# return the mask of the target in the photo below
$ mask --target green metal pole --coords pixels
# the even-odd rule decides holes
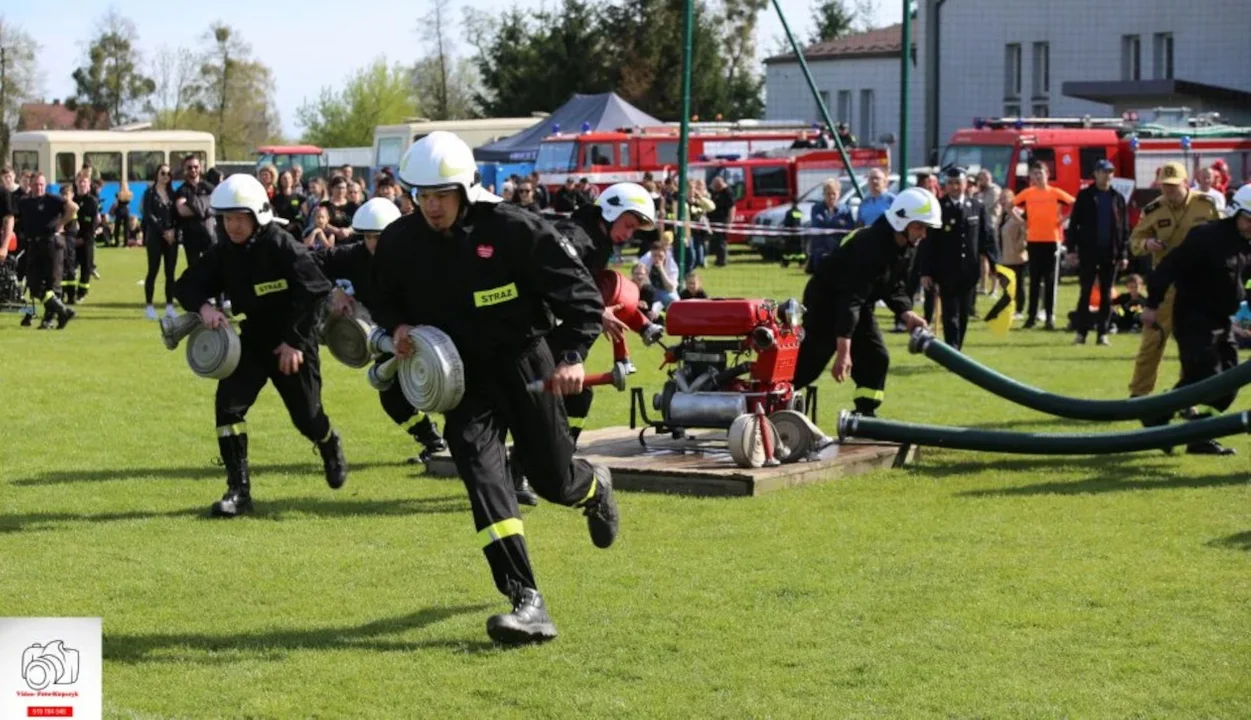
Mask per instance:
[[[912,0],[905,0],[903,6],[900,84],[900,117],[899,148],[898,157],[899,161],[900,189],[906,188],[910,182],[907,171],[909,163],[909,99],[911,30]]]
[[[688,218],[687,194],[688,180],[688,169],[689,125],[691,114],[691,92],[693,20],[694,0],[684,0],[682,87],[679,151],[679,181],[676,218],[678,222],[674,233],[680,286],[684,281],[686,272],[685,267],[685,238],[687,234],[685,224]]]
[[[779,0],[772,1],[790,45],[798,60],[799,65],[818,108],[826,125],[831,131],[836,146],[841,156],[857,197],[863,200],[864,194],[856,175],[852,171],[852,165],[849,157],[838,135],[834,130],[835,126],[826,105],[822,100],[807,64],[802,51],[790,29],[780,5]]]

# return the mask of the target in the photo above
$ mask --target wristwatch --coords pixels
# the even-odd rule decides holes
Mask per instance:
[[[569,350],[562,354],[560,360],[562,364],[569,365],[577,365],[583,363],[583,357],[577,350]]]

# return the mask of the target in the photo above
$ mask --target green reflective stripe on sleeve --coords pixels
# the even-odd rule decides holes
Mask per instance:
[[[840,247],[845,245],[859,232],[859,228],[849,233],[844,237],[840,243]]]
[[[568,417],[567,419],[569,428],[576,428],[580,429],[584,426],[586,419],[585,417]]]
[[[515,518],[510,518],[495,523],[481,530],[478,534],[483,546],[486,547],[493,543],[515,535],[524,536],[523,524],[521,519]]]
[[[228,425],[218,426],[216,429],[218,437],[225,437],[246,434],[246,422],[241,422]]]
[[[880,390],[871,388],[857,388],[853,394],[853,398],[858,399],[869,399],[879,401],[883,401],[885,395],[884,390]]]

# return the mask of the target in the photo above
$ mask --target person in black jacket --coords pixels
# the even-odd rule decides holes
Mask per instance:
[[[1100,294],[1100,308],[1095,327],[1100,345],[1107,345],[1112,307],[1112,288],[1115,282],[1116,272],[1127,268],[1129,230],[1125,198],[1110,185],[1114,167],[1110,161],[1104,159],[1097,162],[1094,171],[1094,183],[1082,189],[1076,196],[1070,220],[1068,239],[1069,249],[1077,251],[1080,288],[1076,311],[1075,344],[1084,344],[1091,327],[1089,306],[1094,284],[1098,279]]]
[[[326,480],[331,489],[342,487],[348,476],[341,440],[322,407],[318,347],[313,327],[316,311],[332,288],[310,253],[275,221],[264,187],[251,175],[238,174],[226,178],[211,194],[211,210],[218,218],[221,239],[181,275],[176,285],[176,298],[187,312],[198,312],[206,326],[217,329],[231,321],[208,301],[223,293],[230,298],[235,312],[247,315],[242,324],[241,353],[235,372],[218,382],[215,403],[216,426],[219,448],[227,473],[228,492],[210,509],[213,517],[233,517],[252,510],[245,416],[266,382],[273,382],[297,430],[314,444],[322,456]]]
[[[1148,280],[1148,296],[1142,316],[1144,326],[1151,327],[1156,321],[1156,313],[1170,287],[1176,288],[1173,309],[1173,330],[1178,346],[1182,370],[1178,388],[1197,383],[1234,367],[1238,362],[1238,353],[1233,334],[1231,317],[1238,309],[1245,296],[1246,275],[1251,266],[1251,185],[1244,185],[1235,195],[1231,205],[1233,216],[1193,228],[1182,243],[1162,259]],[[1228,409],[1236,397],[1235,392],[1194,408],[1191,420],[1216,415]],[[1191,442],[1186,449],[1189,454],[1231,455],[1235,450],[1224,447],[1214,440]]]
[[[166,307],[166,317],[175,318],[174,299],[178,245],[174,207],[176,197],[171,184],[172,178],[169,165],[161,164],[157,169],[151,184],[141,199],[141,211],[142,231],[147,257],[147,272],[144,283],[147,318],[155,320],[157,316],[153,301],[157,274],[163,264],[164,268]]]
[[[734,216],[735,196],[734,192],[722,176],[718,175],[711,182],[709,188],[711,195],[711,199],[715,204],[715,209],[707,213],[708,220],[714,224],[729,225],[732,221]],[[727,236],[724,228],[713,230],[710,237],[709,252],[715,256],[715,265],[719,267],[725,266],[727,262]]]
[[[902,191],[892,202],[890,209],[870,225],[845,236],[838,247],[824,257],[806,287],[803,295],[805,336],[800,347],[793,383],[799,389],[814,383],[833,356],[833,378],[840,383],[850,377],[856,385],[854,404],[858,413],[871,417],[882,402],[890,357],[873,313],[877,300],[881,300],[906,323],[908,331],[929,325],[912,310],[912,300],[905,289],[916,246],[930,229],[940,227],[941,217],[938,201],[930,191],[915,187]]]
[[[554,638],[557,632],[537,589],[511,480],[506,471],[505,436],[511,431],[516,453],[540,495],[553,504],[583,508],[593,544],[609,548],[618,533],[618,513],[608,469],[575,457],[561,396],[582,392],[583,360],[602,328],[603,303],[573,244],[542,218],[503,202],[480,187],[471,149],[455,135],[436,130],[413,145],[400,163],[400,179],[418,192],[419,212],[394,221],[382,234],[375,257],[376,323],[391,330],[399,357],[415,352],[409,332],[416,325],[434,326],[448,335],[458,350],[464,369],[464,394],[457,407],[445,413],[445,436],[459,474],[467,488],[476,526],[498,590],[510,598],[513,611],[488,618],[487,633],[499,643],[532,643]],[[552,392],[531,392],[529,382],[545,380]]]
[[[374,198],[362,205],[353,216],[352,229],[362,237],[361,241],[325,248],[314,253],[319,266],[336,287],[331,291],[331,312],[350,317],[354,315],[357,303],[372,317],[376,307],[376,298],[372,288],[373,260],[380,234],[390,224],[401,216],[399,209],[390,199]],[[418,456],[409,462],[426,463],[436,453],[446,449],[446,444],[434,423],[427,414],[414,408],[407,400],[398,381],[379,393],[380,402],[387,415],[407,432],[422,448]],[[380,358],[380,362],[389,359],[388,355]]]
[[[182,165],[183,181],[176,192],[175,206],[178,234],[178,241],[182,244],[186,257],[188,269],[193,267],[203,254],[214,244],[216,235],[210,210],[210,195],[215,187],[202,178],[202,166],[199,157],[193,154],[188,154],[183,158]]]
[[[47,192],[47,183],[44,174],[36,172],[33,178],[29,193],[24,195],[17,203],[18,235],[23,238],[28,256],[26,275],[31,301],[43,303],[45,310],[40,329],[48,329],[55,327],[61,329],[75,316],[75,310],[66,307],[61,298],[61,281],[63,272],[66,240],[58,230],[73,219],[69,205],[61,195]],[[29,326],[32,316],[23,318],[22,324]]]
[[[561,189],[556,192],[555,197],[552,203],[552,208],[555,212],[562,213],[571,213],[580,206],[580,197],[573,177],[567,177],[565,183]]]
[[[998,253],[994,243],[987,211],[981,202],[966,195],[967,178],[964,168],[952,167],[946,172],[945,193],[940,202],[942,226],[928,235],[919,252],[922,285],[927,291],[937,287],[942,309],[943,341],[957,349],[961,349],[966,334],[980,276],[980,264],[983,253],[991,258],[992,266],[998,262]]]
[[[62,281],[63,294],[65,302],[71,305],[85,298],[89,292],[94,262],[95,237],[100,217],[100,204],[97,195],[92,192],[90,179],[80,174],[75,181],[76,192],[73,199],[78,208],[76,236],[71,240],[67,237],[67,242],[74,242],[74,265],[78,270],[78,280],[74,279],[72,272]]]

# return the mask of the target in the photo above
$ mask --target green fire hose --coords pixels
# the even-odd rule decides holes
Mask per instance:
[[[838,434],[840,442],[855,438],[952,449],[1039,455],[1086,455],[1124,453],[1171,447],[1251,431],[1251,415],[1247,411],[1174,425],[1122,432],[1071,434],[1049,433],[1028,433],[906,423],[867,417],[844,410],[839,415]]]
[[[1092,400],[1056,395],[1021,383],[979,363],[938,339],[928,330],[919,329],[913,333],[908,347],[913,354],[923,354],[941,366],[966,380],[1002,398],[1037,411],[1064,418],[1101,421],[1167,418],[1180,410],[1232,393],[1251,383],[1251,363],[1243,363],[1230,370],[1189,386],[1161,394],[1121,400]]]

